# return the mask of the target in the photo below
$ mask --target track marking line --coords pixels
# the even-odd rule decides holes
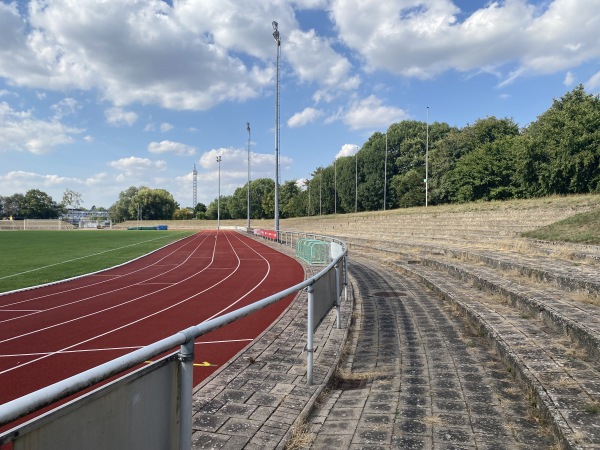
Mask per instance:
[[[241,262],[229,238],[225,236],[238,261],[238,265],[235,270],[209,287],[180,301],[133,321],[84,340],[59,350],[13,367],[0,371],[0,375],[37,362],[41,360],[66,351],[83,344],[87,343],[125,328],[149,318],[155,316],[197,297],[223,283],[232,276],[241,267]],[[10,341],[48,329],[76,321],[80,319],[92,316],[133,302],[162,291],[168,288],[163,288],[158,290],[107,308],[70,320],[16,336],[0,341],[0,343]],[[215,317],[222,312],[229,309],[259,287],[266,278],[270,270],[270,265],[267,260],[268,270],[266,276],[253,288],[229,306],[210,318]],[[176,284],[184,283],[191,278],[207,269],[207,267],[186,278]],[[217,238],[213,246],[213,255],[216,255]],[[244,244],[250,248],[245,242],[241,242]],[[239,236],[237,240],[241,241]]]
[[[121,275],[104,275],[104,277],[108,279],[102,281],[64,290],[26,299],[9,304],[3,306],[10,306],[14,305],[42,299],[58,295],[62,295],[79,290],[93,287],[104,283],[136,274],[152,267],[158,264],[174,254],[182,248],[176,246],[173,250],[152,264],[136,269],[131,272],[125,273]],[[118,268],[126,265],[151,254],[152,252],[150,253],[134,259],[125,263],[108,269],[108,270]],[[194,237],[191,242],[201,239],[200,244],[204,243],[209,237],[199,234]],[[96,276],[102,273],[85,275],[84,277]],[[68,306],[75,302],[62,305],[59,307]],[[147,279],[150,280],[155,278],[161,274]],[[107,292],[108,293],[116,292],[116,290]],[[87,298],[78,301],[83,301],[89,299]],[[199,245],[194,250],[194,251],[198,249]],[[0,297],[5,294],[4,293],[0,295]],[[172,244],[180,242],[178,241]]]
[[[51,264],[28,270],[0,277],[0,281],[1,280],[33,272],[60,265],[100,255],[114,251],[121,250],[125,248],[132,247],[140,244],[157,240],[166,238],[163,236],[161,236],[156,238],[145,241],[132,244],[91,254],[68,260],[58,262],[58,263]]]
[[[23,318],[33,314],[41,313],[69,306],[96,298],[135,286],[139,285],[161,276],[176,269],[184,264],[188,261],[189,257],[188,256],[180,265],[160,274],[158,274],[147,279],[131,285],[125,286],[105,292],[80,299],[43,310],[39,310],[39,312],[4,320],[0,320],[0,324],[6,322]],[[104,283],[105,281],[98,283],[93,283],[83,286],[49,294],[5,305],[3,306],[10,306],[49,297],[95,286]],[[127,274],[113,278],[115,279],[124,277],[149,268],[155,266],[157,263],[174,254],[177,249],[175,249],[155,263],[141,268]],[[206,236],[194,250],[195,252],[206,240]]]

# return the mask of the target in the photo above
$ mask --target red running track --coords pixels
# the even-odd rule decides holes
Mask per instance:
[[[16,293],[0,296],[0,404],[16,398],[176,333],[188,327],[229,312],[280,291],[302,281],[305,274],[300,264],[291,258],[236,232],[216,231],[199,233],[121,267],[67,282]],[[195,385],[207,377],[255,338],[275,320],[292,300],[291,296],[286,299],[202,337],[196,340],[194,378]]]

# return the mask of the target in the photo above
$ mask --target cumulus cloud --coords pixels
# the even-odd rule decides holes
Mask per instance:
[[[53,151],[55,147],[73,142],[73,136],[83,132],[83,130],[66,126],[62,124],[58,120],[46,121],[35,118],[31,111],[16,111],[11,108],[9,104],[5,102],[0,102],[0,152],[13,151],[24,151],[36,154],[44,154]]]
[[[588,89],[596,90],[600,88],[600,72],[598,72],[592,76],[585,84]]]
[[[105,115],[106,121],[109,125],[118,126],[122,126],[124,125],[131,126],[138,120],[138,115],[134,112],[130,111],[126,111],[119,107],[111,107],[105,111]]]
[[[355,155],[358,151],[359,149],[358,145],[352,144],[344,144],[338,153],[336,154],[335,159],[337,159],[341,157],[351,156]]]
[[[171,124],[166,122],[164,122],[160,124],[160,131],[164,133],[165,132],[169,131],[175,127]]]
[[[572,72],[568,71],[565,76],[563,83],[566,87],[572,86],[575,81],[575,78]]]
[[[372,95],[367,98],[354,102],[348,109],[342,120],[353,130],[362,129],[370,129],[386,127],[391,123],[408,119],[410,117],[406,112],[399,108],[383,105],[382,100]]]
[[[148,146],[148,152],[158,154],[165,153],[171,153],[182,156],[190,156],[194,155],[196,151],[195,147],[180,143],[166,140],[159,142],[151,142]]]
[[[328,39],[317,36],[315,30],[304,32],[300,30],[294,30],[290,32],[289,40],[286,44],[286,56],[301,81],[315,82],[330,90],[349,90],[356,89],[360,83],[360,77],[351,75],[352,65],[347,58],[334,51]]]
[[[384,2],[377,0],[332,0],[331,16],[339,30],[340,37],[344,43],[362,56],[367,71],[384,70],[407,77],[432,78],[447,70],[467,71],[512,64],[512,75],[553,73],[599,57],[600,53],[596,29],[600,19],[598,4],[593,0],[583,0],[574,4],[572,0],[556,0],[536,5],[525,0],[509,0],[502,2],[489,2],[474,11],[462,11],[452,0],[424,0],[418,3],[400,2]]]
[[[201,168],[211,171],[212,177],[216,179],[218,169],[217,156],[221,156],[221,163],[222,177],[234,178],[240,181],[239,185],[243,185],[247,180],[247,161],[248,155],[246,149],[227,147],[229,148],[216,148],[202,154],[199,160],[199,164]],[[251,179],[261,178],[274,177],[275,167],[275,158],[274,154],[255,153],[251,151]],[[280,155],[280,165],[283,170],[289,169],[293,163],[292,159],[284,155]]]
[[[288,126],[292,128],[304,126],[314,121],[319,117],[323,115],[322,111],[309,107],[307,107],[302,111],[293,115],[287,122]]]
[[[135,176],[146,172],[163,171],[166,169],[166,162],[161,160],[153,161],[149,159],[132,156],[131,157],[125,158],[110,162],[109,166],[114,168],[126,176]]]

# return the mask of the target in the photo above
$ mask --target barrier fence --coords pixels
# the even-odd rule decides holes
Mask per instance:
[[[265,238],[274,240],[284,245],[295,246],[299,239],[319,239],[330,244],[330,263],[315,275],[298,284],[271,296],[219,317],[188,328],[155,343],[0,406],[0,427],[27,415],[140,365],[149,360],[172,351],[179,346],[179,351],[125,375],[53,410],[0,434],[0,447],[20,450],[82,448],[91,449],[110,448],[151,449],[190,449],[192,444],[192,406],[194,339],[257,311],[303,289],[308,290],[307,319],[307,384],[313,384],[313,333],[323,318],[332,307],[336,307],[338,329],[340,325],[340,296],[344,290],[347,299],[347,247],[343,242],[330,237],[280,231],[264,234]]]

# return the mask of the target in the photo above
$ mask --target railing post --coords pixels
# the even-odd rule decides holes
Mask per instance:
[[[307,385],[311,385],[313,381],[313,337],[314,323],[313,325],[314,317],[314,288],[312,284],[308,286],[308,301],[307,324],[307,343],[306,347],[307,353]]]
[[[348,269],[347,258],[347,254],[346,254],[343,259],[344,263],[344,301],[347,302],[348,298]]]
[[[190,450],[192,445],[192,434],[193,376],[194,346],[194,340],[193,337],[181,345],[179,354],[180,368],[180,418],[179,441],[179,450]]]

